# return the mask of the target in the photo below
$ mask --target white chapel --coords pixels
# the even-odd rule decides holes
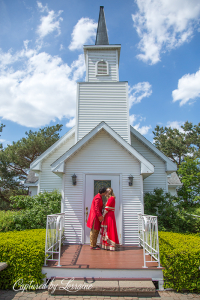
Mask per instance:
[[[119,239],[121,244],[138,244],[138,226],[137,213],[144,213],[144,192],[151,192],[156,188],[161,188],[166,192],[175,193],[176,187],[181,184],[176,173],[177,166],[129,124],[128,82],[119,81],[119,68],[121,45],[117,44],[111,45],[109,43],[104,12],[104,8],[100,6],[100,11],[95,45],[87,45],[83,47],[86,67],[86,82],[77,82],[76,115],[76,125],[33,162],[30,167],[30,175],[26,183],[31,194],[58,189],[62,194],[61,212],[65,213],[65,243],[88,244],[90,229],[85,226],[93,197],[97,194],[100,186],[112,187],[116,196],[116,209],[115,214]],[[37,172],[37,176],[32,175]]]

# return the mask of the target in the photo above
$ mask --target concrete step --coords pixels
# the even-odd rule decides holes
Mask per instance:
[[[68,295],[72,296],[79,295],[92,295],[101,296],[105,295],[110,296],[121,296],[119,295],[128,296],[142,296],[146,297],[151,296],[155,296],[156,288],[151,280],[140,281],[136,280],[111,280],[107,281],[103,280],[77,280],[67,278],[62,280],[54,279],[50,282],[48,286],[48,290],[49,294],[56,295]]]

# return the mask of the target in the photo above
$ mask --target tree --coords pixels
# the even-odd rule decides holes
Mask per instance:
[[[58,124],[56,126],[46,127],[35,132],[31,131],[25,133],[26,137],[23,138],[18,141],[13,143],[0,151],[0,179],[1,177],[0,186],[0,198],[8,202],[10,201],[8,197],[12,194],[17,195],[20,189],[24,190],[23,189],[23,181],[26,179],[28,172],[31,163],[46,150],[59,139],[59,132],[63,126]]]
[[[185,159],[180,165],[178,169],[178,173],[181,180],[183,184],[181,188],[179,188],[178,193],[178,197],[179,195],[180,199],[184,200],[184,205],[188,206],[188,204],[191,205],[195,202],[200,200],[200,163],[199,159],[196,159],[192,157],[185,157]]]
[[[5,125],[1,124],[0,125],[0,131],[1,133],[4,126],[5,128]],[[0,149],[2,149],[2,143],[0,143]],[[0,134],[0,136],[1,136],[1,135]]]
[[[187,214],[183,208],[180,198],[176,198],[168,193],[164,193],[163,189],[156,188],[153,192],[149,192],[145,193],[144,198],[144,210],[145,214],[157,216],[158,218],[158,226],[160,231],[167,231],[189,233],[200,233],[200,218],[194,218],[190,215]]]
[[[175,128],[173,129],[170,127],[161,127],[157,125],[153,132],[154,136],[154,143],[157,148],[161,151],[175,163],[179,166],[184,160],[188,155],[192,155],[194,157],[200,157],[200,123],[194,125],[187,121],[182,127],[181,125],[182,131]]]

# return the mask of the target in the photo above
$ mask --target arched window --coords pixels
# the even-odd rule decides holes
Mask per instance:
[[[100,61],[98,61],[96,67],[96,74],[99,75],[108,75],[108,63],[106,61],[102,60]]]

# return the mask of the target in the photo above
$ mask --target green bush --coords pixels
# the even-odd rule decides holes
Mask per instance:
[[[0,232],[4,232],[12,230],[16,229],[15,228],[15,224],[14,219],[16,215],[19,215],[23,213],[24,212],[18,211],[13,211],[7,210],[9,211],[0,211]]]
[[[199,204],[195,205],[195,206],[188,209],[187,208],[187,213],[199,216],[200,218],[200,205]]]
[[[16,281],[23,278],[23,284],[27,284],[33,281],[33,285],[39,285],[43,283],[43,278],[45,278],[41,271],[44,263],[45,253],[45,241],[46,229],[38,229],[34,230],[16,231],[0,233],[0,262],[7,262],[8,267],[0,272],[0,289],[12,289]]]
[[[200,292],[200,273],[199,269],[200,263],[200,234],[184,234],[168,232],[159,232],[159,238],[160,258],[162,266],[166,269],[163,271],[164,277],[164,288],[171,288],[177,291],[187,290],[193,292],[193,291]]]
[[[0,231],[3,232],[15,230],[36,229],[42,228],[46,228],[46,216],[50,214],[60,213],[61,209],[61,194],[56,190],[51,193],[45,192],[33,197],[27,196],[15,196],[10,198],[12,205],[13,209],[21,209],[17,212],[4,212],[5,216],[6,217],[2,218],[4,222],[0,223]],[[8,224],[4,221],[8,215]]]
[[[184,210],[182,206],[179,202],[178,198],[173,196],[168,193],[164,193],[163,189],[156,188],[153,193],[145,193],[144,200],[144,208],[145,214],[154,215],[158,217],[158,224],[159,230],[164,231],[168,231],[184,233],[200,233],[200,218],[195,218],[187,214],[187,210]]]

